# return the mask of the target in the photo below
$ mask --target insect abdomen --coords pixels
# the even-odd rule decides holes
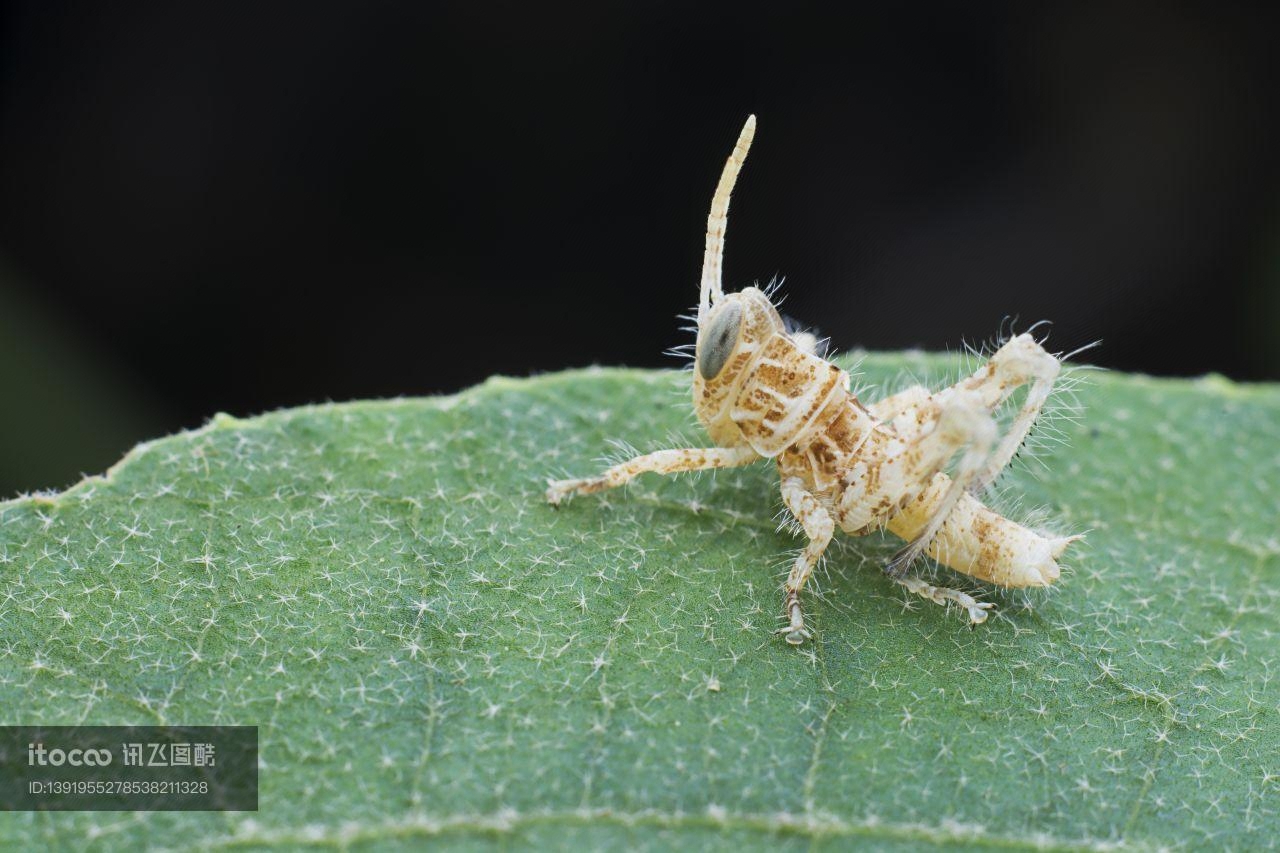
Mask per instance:
[[[1059,577],[1060,569],[1056,561],[1070,543],[1080,537],[1045,537],[989,509],[973,496],[965,493],[952,511],[928,549],[928,555],[957,571],[1005,587],[1049,586]],[[924,492],[888,522],[888,530],[909,542],[925,527],[951,482],[946,474],[937,474]]]

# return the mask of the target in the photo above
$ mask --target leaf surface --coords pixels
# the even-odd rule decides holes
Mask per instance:
[[[1040,452],[1047,472],[1010,471],[996,505],[1060,531],[1090,531],[1051,594],[985,592],[1000,616],[973,630],[955,612],[907,599],[878,570],[895,545],[883,537],[838,538],[807,606],[816,641],[797,651],[779,639],[780,580],[798,542],[777,527],[777,477],[767,465],[697,477],[644,478],[624,492],[574,500],[556,512],[540,500],[547,475],[594,473],[610,438],[652,450],[691,430],[684,374],[596,368],[523,380],[495,379],[455,397],[341,404],[282,411],[243,421],[220,416],[205,428],[140,446],[110,472],[63,493],[0,503],[0,703],[6,724],[249,724],[261,727],[261,793],[258,813],[0,813],[0,847],[210,848],[414,848],[429,840],[468,847],[518,844],[633,848],[959,845],[982,849],[1239,848],[1273,844],[1280,824],[1280,691],[1275,680],[1280,553],[1280,389],[1208,379],[1188,382],[1103,374],[1079,391],[1084,417],[1056,423],[1071,441]],[[863,381],[882,386],[952,368],[940,357],[879,355],[862,362]]]

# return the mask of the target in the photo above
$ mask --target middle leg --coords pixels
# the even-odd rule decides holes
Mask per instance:
[[[784,605],[784,614],[790,623],[777,633],[785,633],[786,642],[796,646],[812,635],[805,626],[799,598],[801,590],[830,542],[834,532],[834,523],[829,513],[805,487],[800,479],[791,477],[784,480],[781,485],[782,498],[789,511],[801,525],[809,541],[798,556],[786,582]]]

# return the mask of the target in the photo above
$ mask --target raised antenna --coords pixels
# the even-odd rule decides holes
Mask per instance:
[[[756,115],[750,115],[745,122],[734,148],[727,160],[713,197],[707,223],[704,257],[701,280],[698,319],[700,325],[713,301],[723,295],[722,284],[722,259],[730,196],[753,139],[756,126]]]

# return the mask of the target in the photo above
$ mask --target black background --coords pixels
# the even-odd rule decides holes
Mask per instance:
[[[60,485],[108,465],[136,440],[199,424],[217,410],[243,415],[301,402],[453,391],[497,372],[519,375],[591,363],[673,366],[662,350],[687,340],[674,318],[695,302],[706,210],[718,172],[747,113],[759,114],[759,134],[735,196],[728,239],[726,286],[786,276],[786,312],[820,328],[838,348],[946,348],[991,337],[1006,316],[1055,320],[1053,349],[1104,341],[1087,359],[1111,367],[1180,376],[1215,371],[1243,381],[1280,378],[1280,120],[1275,15],[1227,4],[980,4],[822,9],[786,4],[583,6],[569,11],[529,5],[120,3],[95,8],[43,2],[6,6],[0,59],[0,370],[7,423],[0,432],[0,493]]]

